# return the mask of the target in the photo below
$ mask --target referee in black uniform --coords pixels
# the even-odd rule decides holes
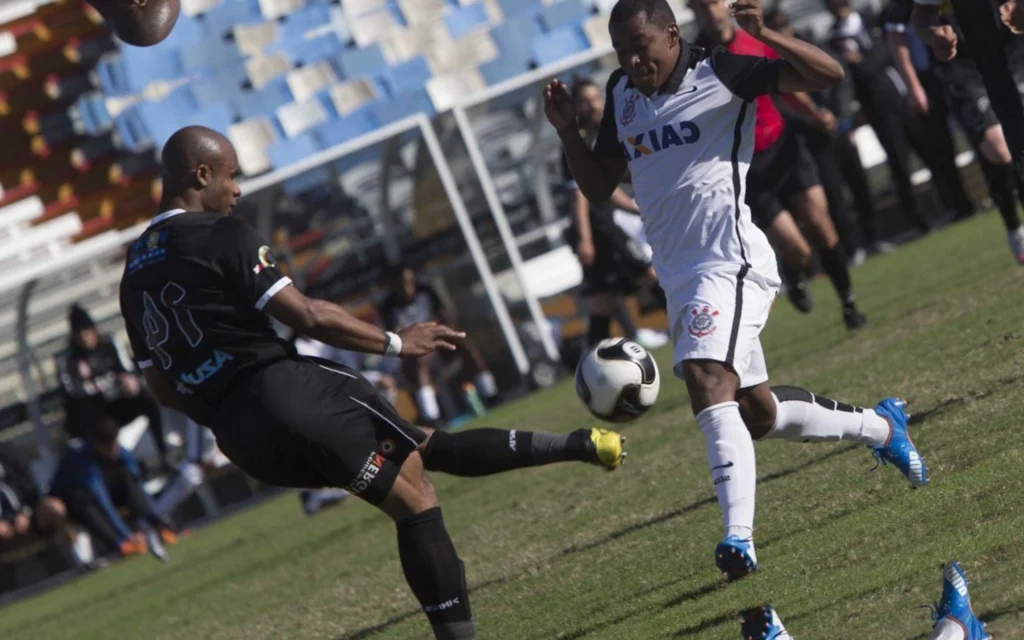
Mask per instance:
[[[394,334],[356,319],[337,305],[303,296],[279,270],[270,251],[249,224],[228,216],[240,194],[236,181],[240,172],[235,150],[224,136],[203,127],[187,127],[172,135],[162,152],[164,193],[159,214],[129,249],[120,294],[121,308],[134,354],[153,392],[162,403],[211,428],[223,453],[251,476],[266,483],[299,488],[341,487],[377,506],[396,521],[400,560],[409,585],[421,604],[437,638],[459,640],[476,639],[463,568],[448,534],[426,469],[471,477],[565,460],[578,460],[612,469],[622,464],[622,442],[618,434],[593,428],[563,434],[477,428],[452,434],[417,428],[402,419],[357,372],[336,363],[303,358],[275,334],[266,313],[303,334],[339,348],[414,357],[453,347],[464,334],[435,323],[416,324]]]

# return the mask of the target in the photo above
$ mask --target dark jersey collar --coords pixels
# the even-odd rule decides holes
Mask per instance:
[[[700,55],[693,51],[689,43],[681,39],[679,55],[677,62],[670,76],[666,81],[653,95],[663,94],[664,95],[670,95],[676,93],[680,88],[688,70],[693,67],[696,62],[699,61]],[[627,77],[627,87],[633,87],[633,82]]]

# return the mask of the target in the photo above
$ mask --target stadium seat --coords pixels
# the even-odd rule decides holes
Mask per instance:
[[[378,45],[373,44],[365,47],[349,47],[345,49],[337,56],[336,60],[343,78],[350,79],[373,75],[389,67]]]
[[[135,106],[124,111],[114,119],[115,139],[121,148],[131,151],[141,151],[152,144],[152,139],[144,122],[141,118]]]
[[[290,14],[279,21],[281,38],[285,40],[301,40],[305,38],[307,32],[322,26],[330,21],[330,11],[328,6],[314,5]]]
[[[277,51],[251,57],[245,60],[244,65],[249,83],[256,89],[261,89],[273,79],[284,76],[294,65],[285,52]]]
[[[285,77],[290,91],[296,102],[303,102],[310,99],[323,90],[337,82],[337,78],[330,64],[321,61],[289,71]]]
[[[140,119],[144,124],[151,140],[156,147],[160,148],[172,134],[180,128],[193,123],[193,119],[199,110],[191,93],[184,86],[169,93],[162,101],[156,102],[143,101],[138,104],[136,108]]]
[[[243,58],[234,44],[225,40],[221,37],[211,37],[207,35],[198,46],[181,49],[178,53],[185,71],[191,73],[213,70],[228,67],[233,67],[237,68],[241,66]]]
[[[529,57],[525,55],[517,59],[507,55],[502,55],[496,59],[479,66],[478,70],[488,85],[495,85],[510,79],[528,70],[530,61]]]
[[[278,108],[293,100],[284,77],[280,77],[273,80],[260,90],[251,90],[239,91],[231,100],[239,116],[243,119],[259,116],[268,116],[274,114]]]
[[[243,121],[229,126],[227,134],[237,150],[240,166],[244,174],[251,176],[268,171],[271,167],[270,158],[267,151],[269,145],[278,138],[276,131],[269,118],[261,116]]]
[[[506,21],[515,17],[520,17],[524,16],[533,19],[544,7],[544,3],[537,0],[497,0],[506,18]]]
[[[393,66],[382,73],[384,83],[391,95],[397,95],[406,92],[422,89],[433,75],[425,57],[419,56]]]
[[[429,94],[424,88],[398,95],[390,99],[375,101],[372,105],[375,120],[381,126],[400,120],[418,113],[423,113],[429,117],[434,114],[434,106]]]
[[[80,97],[74,104],[73,113],[77,115],[84,132],[91,136],[96,136],[111,129],[113,125],[111,117],[106,107],[105,101],[102,95],[94,92]]]
[[[539,23],[535,18],[528,16],[514,16],[508,18],[502,23],[491,29],[491,35],[502,54],[506,56],[510,56],[517,59],[530,56],[530,44],[534,38],[543,33]]]
[[[306,65],[323,60],[333,58],[341,53],[345,48],[341,40],[333,32],[311,39],[302,38],[290,39],[282,39],[281,43],[269,49],[274,50],[279,47],[297,64]]]
[[[311,100],[303,103],[292,102],[279,107],[276,112],[277,118],[287,138],[295,137],[329,120],[329,113],[319,100]]]
[[[320,146],[315,136],[310,133],[306,133],[293,138],[287,139],[283,138],[274,141],[266,148],[273,168],[278,169],[292,164],[321,150]]]
[[[320,125],[314,130],[314,134],[320,145],[326,149],[373,131],[379,126],[374,117],[374,106],[370,104],[359,108],[346,116]]]
[[[348,21],[350,32],[358,47],[366,47],[384,39],[401,26],[402,20],[396,20],[395,13],[388,9],[384,9],[349,19]]]
[[[286,16],[301,9],[306,4],[301,0],[259,0],[259,4],[262,16],[267,19],[271,20]]]
[[[582,28],[592,48],[611,48],[611,39],[609,31],[609,21],[607,15],[596,15],[584,21]]]
[[[23,230],[27,229],[30,222],[42,215],[44,208],[42,200],[36,194],[0,208],[0,241],[19,237]]]
[[[486,84],[481,74],[475,68],[461,73],[452,73],[434,77],[427,84],[427,91],[437,111],[444,111],[465,98],[484,88]]]
[[[235,43],[240,54],[245,57],[260,54],[280,39],[279,27],[276,21],[267,21],[259,23],[235,26],[233,31]]]
[[[571,55],[585,51],[590,48],[590,44],[582,29],[578,26],[569,26],[560,28],[534,38],[532,45],[532,53],[534,62],[541,67],[554,63]]]
[[[297,197],[308,191],[321,187],[329,182],[330,178],[330,168],[327,166],[320,166],[302,173],[281,183],[282,191],[289,197]]]
[[[229,105],[225,102],[208,104],[207,106],[199,108],[191,113],[187,121],[179,125],[179,127],[191,125],[191,124],[204,126],[226,135],[231,125],[235,118],[235,114]],[[164,141],[153,139],[158,147],[162,147]]]
[[[543,8],[539,13],[539,19],[543,27],[549,32],[566,26],[573,26],[581,24],[591,13],[590,9],[584,4],[583,0],[563,0]]]
[[[444,22],[451,36],[456,39],[473,30],[483,27],[489,23],[489,17],[483,4],[477,3],[461,8],[457,8],[447,14],[444,18]]]
[[[199,17],[199,21],[204,33],[206,41],[213,40],[219,40],[223,42],[223,36],[231,31],[236,26],[242,24],[250,24],[264,20],[258,0],[224,0],[215,8]]]

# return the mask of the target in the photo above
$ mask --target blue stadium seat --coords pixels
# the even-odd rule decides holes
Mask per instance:
[[[80,96],[74,103],[86,133],[91,136],[98,136],[112,127],[112,119],[107,110],[103,96],[98,91]]]
[[[547,31],[552,31],[561,27],[578,25],[591,14],[590,8],[586,6],[582,0],[561,0],[561,1],[543,8],[539,13],[539,18],[542,25]]]
[[[433,103],[426,89],[422,88],[415,91],[397,95],[390,100],[379,100],[371,104],[375,120],[381,126],[394,122],[418,113],[425,113],[428,117],[434,115],[434,108]]]
[[[296,197],[306,192],[329,183],[331,178],[329,166],[324,165],[304,172],[292,178],[287,179],[281,183],[282,190],[288,197]]]
[[[276,109],[293,100],[284,77],[279,77],[272,80],[260,90],[253,90],[239,91],[231,100],[238,115],[243,119],[259,116],[269,116],[274,114]]]
[[[408,26],[408,23],[397,1],[398,0],[387,0],[387,9],[392,15],[397,25],[402,26]]]
[[[330,20],[330,10],[328,6],[320,5],[313,5],[287,15],[280,20],[281,38],[302,38],[305,32],[326,25]]]
[[[166,98],[159,102],[152,102],[144,101],[138,104],[136,108],[139,116],[154,143],[158,148],[162,147],[174,132],[183,127],[193,123],[193,117],[199,110],[189,90],[185,87],[181,87],[168,94]]]
[[[119,55],[101,60],[95,69],[99,81],[99,85],[104,95],[111,96],[126,96],[138,92],[142,88],[135,88],[130,84],[124,64]]]
[[[311,133],[304,133],[292,138],[280,138],[271,143],[266,149],[273,168],[278,169],[294,163],[316,153],[322,149],[317,140]]]
[[[492,61],[482,64],[478,69],[488,85],[493,85],[501,83],[527,71],[530,66],[530,56],[526,53],[521,53],[516,57],[510,54],[502,55]]]
[[[447,28],[452,37],[457,39],[468,32],[483,25],[487,24],[489,20],[487,12],[483,3],[478,3],[467,6],[458,8],[450,12],[445,16],[444,21]]]
[[[296,63],[302,65],[307,65],[318,61],[331,59],[342,53],[345,47],[335,34],[331,33],[311,40],[307,40],[303,38],[282,40],[279,44],[268,48],[268,52],[280,50]]]
[[[590,49],[589,41],[579,25],[560,28],[534,38],[532,45],[532,51],[534,62],[541,67],[556,62],[569,56]]]
[[[336,58],[337,65],[343,77],[349,79],[353,79],[377,74],[389,66],[377,44],[373,44],[363,48],[347,47]]]
[[[226,135],[229,127],[235,120],[235,116],[231,107],[225,102],[221,102],[208,105],[195,111],[190,114],[190,120],[189,124],[194,124],[204,126]]]
[[[140,117],[136,108],[132,107],[120,113],[114,121],[114,129],[119,139],[119,143],[122,148],[132,151],[139,151],[149,147],[152,141],[145,124]]]
[[[511,17],[526,16],[532,18],[536,16],[544,7],[543,1],[535,0],[526,1],[522,0],[497,0],[507,21]]]
[[[365,134],[375,130],[379,126],[374,116],[373,103],[363,106],[344,117],[324,123],[314,129],[314,134],[320,144],[324,148],[329,148]]]
[[[205,70],[232,67],[242,67],[243,59],[234,43],[226,41],[222,38],[206,36],[198,46],[182,48],[178,54],[185,70],[191,73]]]
[[[528,57],[530,53],[530,44],[536,36],[540,35],[544,32],[535,16],[510,16],[502,23],[494,27],[491,31],[491,35],[502,55],[508,55],[518,59]]]
[[[237,25],[260,22],[264,20],[260,10],[258,0],[225,0],[207,13],[201,15],[198,19],[206,36],[216,39],[221,39]]]
[[[242,90],[240,84],[228,84],[210,75],[203,75],[196,78],[187,86],[198,106],[202,107],[232,99]]]
[[[395,95],[423,88],[432,76],[431,71],[424,57],[419,56],[398,64],[385,70],[381,74],[390,95]]]

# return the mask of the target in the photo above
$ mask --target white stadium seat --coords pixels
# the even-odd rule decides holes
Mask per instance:
[[[269,118],[260,116],[231,125],[228,130],[228,136],[236,148],[241,168],[246,175],[252,176],[270,170],[271,164],[266,148],[277,139],[277,135]]]
[[[322,89],[336,83],[338,79],[330,65],[326,62],[321,61],[313,64],[289,71],[286,77],[287,84],[296,102],[304,102],[311,99]]]
[[[287,137],[292,138],[328,120],[328,115],[326,110],[317,99],[302,103],[290,103],[277,108],[277,117]]]
[[[42,215],[44,211],[44,206],[42,201],[38,196],[34,195],[0,208],[0,240],[18,237],[28,228],[28,223]]]

